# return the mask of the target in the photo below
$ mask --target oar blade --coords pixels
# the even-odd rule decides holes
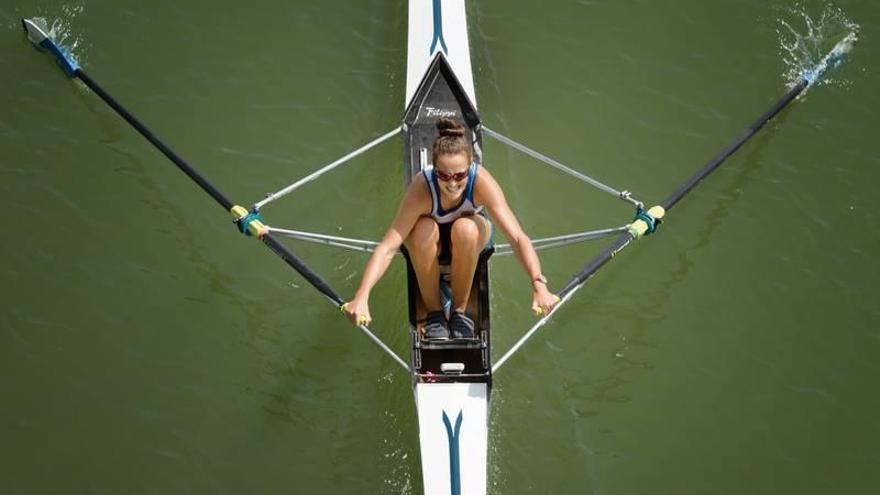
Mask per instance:
[[[27,36],[32,43],[39,46],[43,41],[49,37],[44,29],[32,19],[22,19],[22,24]]]
[[[812,85],[823,76],[825,72],[838,66],[859,40],[859,33],[856,31],[852,31],[840,41],[813,67],[803,72],[803,79],[807,81],[808,85]]]
[[[38,48],[49,52],[56,60],[68,77],[76,77],[79,66],[68,50],[56,42],[52,37],[43,23],[36,19],[22,19],[22,25],[29,40]]]

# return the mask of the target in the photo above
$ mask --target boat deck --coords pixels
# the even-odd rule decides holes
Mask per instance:
[[[422,340],[424,319],[427,313],[420,292],[416,276],[406,252],[408,280],[408,300],[414,377],[416,381],[481,381],[489,383],[491,379],[489,292],[489,260],[494,250],[491,246],[480,255],[466,313],[474,320],[476,340],[467,340],[443,342],[430,342]],[[450,117],[463,122],[470,132],[476,163],[481,164],[481,137],[479,116],[442,52],[433,59],[404,116],[403,128],[405,180],[407,186],[424,170],[433,166],[430,150],[437,135],[436,122],[440,117]],[[459,363],[464,365],[464,371],[452,374],[441,369],[444,363]]]

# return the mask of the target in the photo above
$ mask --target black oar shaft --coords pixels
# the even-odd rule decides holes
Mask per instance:
[[[608,262],[619,252],[635,239],[631,233],[624,233],[616,239],[612,246],[608,248],[594,258],[589,262],[576,274],[570,279],[564,287],[556,293],[561,298],[581,284]]]
[[[690,191],[717,168],[770,120],[797,97],[809,84],[807,80],[802,80],[799,84],[790,89],[785,95],[776,102],[750,126],[743,131],[738,137],[671,194],[661,205],[667,211],[673,207]],[[636,238],[628,232],[619,236],[612,246],[605,250],[589,262],[576,274],[569,281],[556,295],[563,297],[580,285],[631,243]]]
[[[158,149],[206,192],[228,211],[235,205],[221,192],[210,183],[170,148],[156,135],[130,113],[81,69],[76,71],[76,76],[94,92],[125,120]]]
[[[775,116],[792,101],[809,85],[805,79],[792,88],[769,109],[747,128],[732,142],[676,190],[665,200],[660,204],[667,212],[700,182],[717,168],[770,120]]]
[[[235,205],[220,191],[209,182],[191,166],[170,148],[157,136],[130,113],[82,70],[78,69],[75,75],[151,143],[158,149],[206,192],[229,212]],[[262,242],[307,280],[313,287],[326,296],[337,305],[341,305],[344,301],[321,277],[314,272],[299,258],[270,234],[267,233],[261,237]]]
[[[262,242],[271,250],[293,268],[309,282],[312,286],[331,300],[336,306],[341,306],[345,301],[318,275],[314,272],[285,246],[282,244],[270,234],[266,233],[261,238]]]

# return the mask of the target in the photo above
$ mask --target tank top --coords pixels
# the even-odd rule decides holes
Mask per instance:
[[[473,197],[473,190],[479,167],[476,163],[472,162],[468,169],[467,184],[461,200],[458,205],[448,210],[442,210],[441,197],[438,179],[433,167],[426,168],[423,175],[426,181],[431,195],[432,205],[430,216],[439,224],[446,224],[451,223],[461,217],[479,213],[483,210],[482,206],[478,207],[475,205]]]

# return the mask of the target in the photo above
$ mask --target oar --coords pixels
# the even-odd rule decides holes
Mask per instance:
[[[564,305],[578,289],[582,287],[589,278],[635,240],[645,235],[653,233],[667,211],[671,209],[688,193],[692,190],[761,129],[766,123],[772,119],[822,76],[824,72],[840,63],[845,55],[857,41],[857,33],[850,33],[841,41],[811,70],[805,71],[798,83],[791,88],[751,125],[747,128],[732,142],[682,184],[659,205],[653,207],[646,211],[638,210],[636,219],[628,226],[628,230],[617,238],[613,244],[590,261],[555,294],[561,299],[549,314],[545,315],[516,342],[492,367],[493,373],[548,321],[551,315]]]
[[[653,233],[658,223],[667,212],[751,138],[769,121],[792,102],[805,90],[818,80],[826,70],[839,64],[857,40],[857,33],[850,33],[841,41],[813,68],[805,72],[800,80],[792,87],[764,113],[727,146],[666,198],[659,206],[654,206],[646,212],[641,212],[630,226],[629,231],[621,235],[614,244],[584,266],[557,294],[561,298],[581,285],[600,268],[633,241],[643,235]]]
[[[340,308],[345,301],[317,274],[313,271],[295,254],[273,237],[259,215],[235,204],[169,147],[155,134],[137,119],[82,70],[66,48],[58,44],[41,26],[29,19],[22,19],[22,24],[28,37],[33,44],[53,55],[68,77],[79,79],[170,160],[227,211],[231,213],[243,234],[256,237],[304,278],[335,305]],[[409,367],[403,360],[363,325],[358,327],[370,338],[409,372]]]

